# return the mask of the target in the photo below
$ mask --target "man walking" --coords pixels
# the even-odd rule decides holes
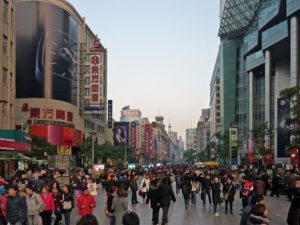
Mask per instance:
[[[176,200],[174,193],[171,186],[168,183],[168,181],[166,177],[165,176],[162,180],[162,183],[159,189],[160,198],[161,204],[161,206],[163,210],[162,220],[162,224],[160,225],[166,225],[168,222],[168,213],[171,201],[171,198],[174,203]]]
[[[26,222],[27,210],[26,203],[25,199],[21,199],[23,198],[17,193],[17,187],[15,186],[10,186],[8,190],[7,207],[7,220],[8,224],[13,225],[22,225]]]

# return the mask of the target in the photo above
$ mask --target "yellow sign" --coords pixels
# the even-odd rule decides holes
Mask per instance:
[[[68,146],[64,146],[58,145],[57,148],[57,154],[60,155],[71,155],[72,153],[72,148]]]

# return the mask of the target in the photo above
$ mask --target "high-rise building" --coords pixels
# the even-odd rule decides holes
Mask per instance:
[[[205,151],[205,150],[210,143],[210,122],[208,121],[209,115],[209,109],[201,109],[202,113],[199,120],[197,124],[197,151],[201,152]]]
[[[239,158],[245,158],[247,151],[247,141],[250,131],[261,124],[267,122],[270,129],[274,130],[274,137],[272,141],[274,147],[275,163],[288,163],[288,141],[280,131],[280,124],[289,116],[288,111],[288,105],[280,98],[279,94],[282,90],[299,84],[299,40],[300,42],[299,34],[300,0],[252,0],[248,1],[226,0],[225,2],[219,29],[219,34],[221,41],[219,52],[220,88],[220,103],[221,121],[220,132],[225,133],[228,129],[230,123],[235,122],[238,126],[238,152]],[[258,157],[254,157],[254,161],[260,162],[262,155]],[[263,154],[255,149],[255,155]]]
[[[15,120],[14,116],[15,106],[14,102],[15,100],[15,82],[16,50],[16,43],[15,20],[15,5],[14,1],[10,1],[2,0],[2,13],[0,17],[0,40],[1,45],[0,52],[1,50],[0,71],[1,75],[0,84],[0,129],[15,129]]]
[[[199,152],[199,149],[197,149],[197,129],[195,128],[188,128],[190,129],[186,129],[186,150],[192,149]]]
[[[138,121],[140,124],[142,119],[142,114],[140,110],[138,109],[123,109],[122,111],[121,109],[121,114],[120,121],[123,122],[129,122]]]
[[[220,132],[220,107],[221,109],[220,102],[220,81],[219,76],[220,78],[220,71],[219,56],[218,54],[215,64],[213,73],[210,84],[210,111],[209,115],[210,127],[210,138],[211,142],[215,142],[217,141],[215,135],[218,132]]]
[[[93,135],[98,144],[106,144],[107,116],[106,112],[107,92],[107,53],[96,34],[92,31],[74,7],[66,0],[17,0],[16,5],[16,41],[17,45],[16,72],[16,128],[21,129],[23,124],[30,123],[30,134],[46,139],[51,145],[64,145],[78,147],[81,143],[83,136]]]

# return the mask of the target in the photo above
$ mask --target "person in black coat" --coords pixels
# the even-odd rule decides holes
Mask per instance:
[[[225,214],[229,213],[228,212],[228,206],[229,204],[230,212],[232,215],[233,213],[233,204],[234,198],[236,191],[236,189],[234,183],[232,181],[232,177],[228,177],[223,187],[223,192],[225,203]]]
[[[205,175],[207,176],[202,180],[202,196],[203,204],[205,207],[206,201],[206,195],[207,195],[209,200],[209,204],[213,203],[212,202],[211,199],[211,187],[212,183],[211,179],[209,175]]]
[[[181,188],[182,192],[185,202],[185,208],[188,209],[189,203],[191,196],[191,191],[192,187],[191,185],[191,181],[190,177],[186,176],[185,178],[184,176],[184,181],[181,185]]]
[[[171,198],[174,203],[176,200],[174,193],[171,186],[168,184],[168,180],[167,178],[163,178],[162,180],[162,184],[160,186],[159,191],[161,204],[163,211],[162,220],[162,224],[160,225],[165,225],[167,222],[168,224],[168,213],[171,201]]]
[[[65,222],[66,225],[70,225],[70,219],[71,213],[74,207],[75,207],[74,198],[74,197],[72,193],[71,189],[69,185],[65,185],[63,186],[62,201],[62,212],[64,216]],[[66,208],[66,203],[67,201],[70,205],[71,203],[71,208]]]
[[[159,211],[161,206],[160,199],[160,193],[158,183],[158,179],[155,179],[150,182],[149,196],[148,194],[148,196],[150,200],[152,211],[153,209],[152,216],[152,221],[153,225],[154,225],[158,224],[159,216]]]
[[[300,225],[300,178],[297,178],[295,185],[295,187],[293,192],[293,196],[288,214],[287,221],[288,225]]]
[[[275,174],[274,175],[272,179],[272,186],[271,197],[272,195],[272,198],[275,193],[279,199],[279,195],[280,183],[281,179],[279,175],[277,173]]]
[[[217,177],[215,177],[212,184],[212,193],[213,207],[213,211],[215,214],[215,216],[219,216],[219,212],[218,214],[217,209],[218,204],[220,204],[221,200],[220,193],[221,195],[221,186],[219,180],[219,178]]]

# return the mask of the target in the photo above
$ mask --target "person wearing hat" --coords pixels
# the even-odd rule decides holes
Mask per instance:
[[[96,205],[96,203],[94,197],[92,195],[91,196],[87,187],[85,187],[81,190],[83,190],[83,194],[77,199],[77,204],[76,204],[79,209],[79,212],[80,216],[83,216],[87,214],[93,214],[93,209]]]
[[[27,207],[26,202],[17,192],[18,189],[17,186],[10,186],[8,189],[7,207],[7,222],[11,225],[21,225],[25,223],[26,222],[27,214]]]

